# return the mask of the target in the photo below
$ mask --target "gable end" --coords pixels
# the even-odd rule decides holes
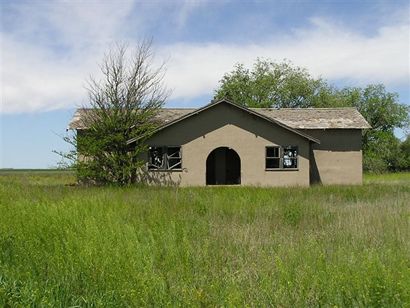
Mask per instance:
[[[239,109],[266,121],[279,126],[308,140],[315,143],[320,144],[319,140],[307,134],[294,129],[283,123],[275,119],[266,116],[262,114],[243,106],[237,104],[225,99],[217,101],[214,101],[207,105],[176,119],[165,124],[160,127],[154,131],[154,134],[186,119],[196,115],[205,111],[217,105],[224,103]],[[140,138],[133,138],[128,141],[127,144],[132,144]]]

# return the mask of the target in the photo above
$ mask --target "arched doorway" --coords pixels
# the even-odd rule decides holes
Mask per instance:
[[[239,155],[232,149],[227,147],[220,147],[213,150],[208,156],[206,163],[206,185],[239,185],[241,182],[241,164]]]

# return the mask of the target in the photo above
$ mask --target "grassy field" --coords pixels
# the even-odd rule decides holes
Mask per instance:
[[[0,306],[184,306],[189,305],[202,306],[354,306],[395,307],[410,306],[410,173],[376,176],[366,176],[364,186],[354,186],[272,189],[231,187],[174,189],[170,188],[90,188],[72,186],[74,179],[71,173],[57,172],[0,172]]]

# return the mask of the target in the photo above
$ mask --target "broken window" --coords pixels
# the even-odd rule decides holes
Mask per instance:
[[[280,148],[271,146],[272,147],[266,147],[266,153],[265,168],[268,169],[276,169],[280,168]]]
[[[182,168],[182,164],[181,147],[179,146],[153,146],[149,147],[148,168],[150,170],[177,170]]]
[[[286,146],[282,147],[276,146],[267,146],[266,149],[265,168],[269,170],[270,169],[298,169],[298,150],[297,146]]]
[[[182,168],[182,164],[181,149],[179,146],[174,146],[172,147],[168,147],[167,150],[166,161],[167,165],[167,169],[171,170],[174,169],[180,169]]]
[[[283,168],[297,168],[298,165],[297,160],[297,155],[298,151],[296,146],[286,146],[288,147],[283,147]]]

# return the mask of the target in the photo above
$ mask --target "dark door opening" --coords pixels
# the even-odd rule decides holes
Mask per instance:
[[[209,155],[206,162],[206,185],[239,185],[241,182],[241,167],[240,158],[238,154],[232,149],[227,147],[219,147],[212,151]]]

